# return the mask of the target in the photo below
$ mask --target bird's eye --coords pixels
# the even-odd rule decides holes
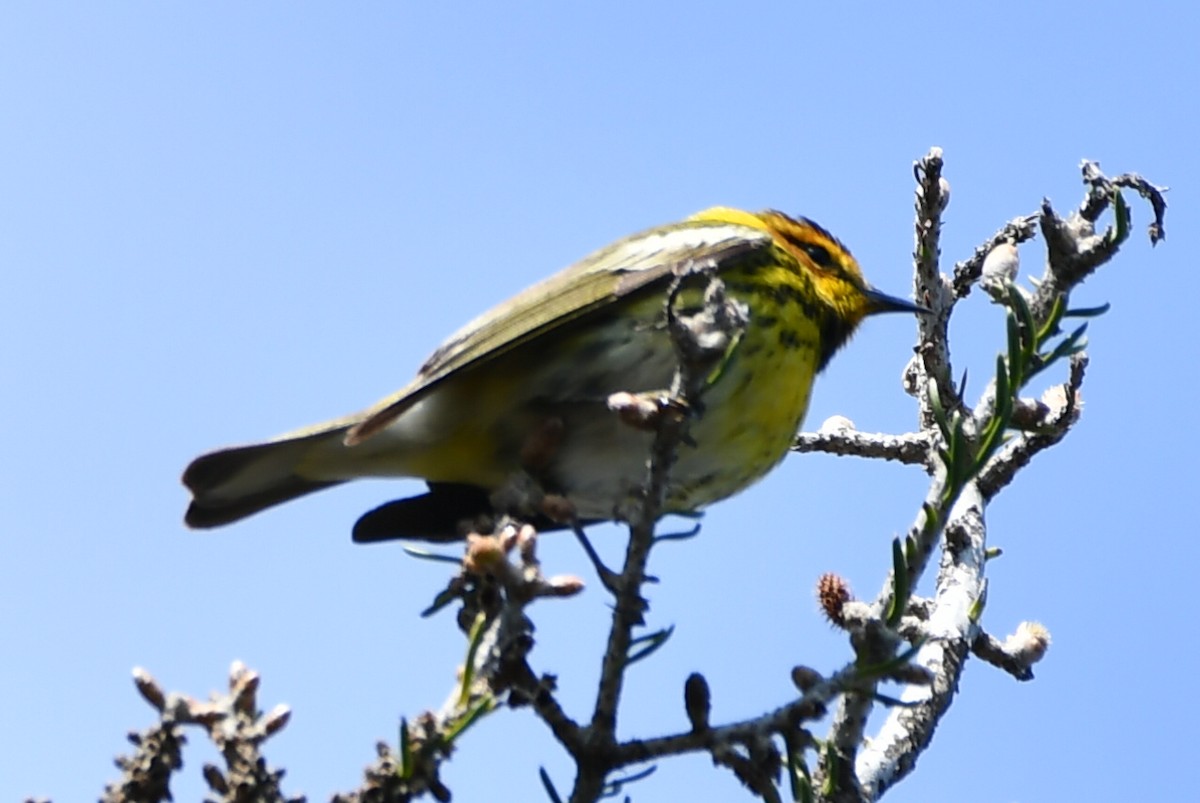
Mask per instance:
[[[813,243],[805,243],[801,247],[817,266],[823,268],[831,268],[833,262],[831,254],[824,246]]]

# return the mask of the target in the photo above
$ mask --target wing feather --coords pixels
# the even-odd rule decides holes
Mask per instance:
[[[718,272],[770,247],[771,238],[768,232],[737,223],[692,221],[649,230],[614,243],[526,290],[467,324],[438,348],[424,363],[415,379],[404,388],[368,409],[346,435],[347,445],[359,443],[383,429],[443,381],[460,372],[485,364],[517,347],[554,332],[565,325],[603,309],[615,301],[651,287],[665,286],[674,275],[699,261],[714,265]]]

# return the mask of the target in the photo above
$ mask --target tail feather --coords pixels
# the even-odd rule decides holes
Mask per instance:
[[[430,483],[428,493],[386,503],[362,515],[353,528],[353,540],[359,544],[398,539],[417,540],[433,542],[450,542],[462,540],[465,536],[464,524],[469,524],[479,517],[492,515],[492,508],[487,491],[474,486],[451,483]]]
[[[352,539],[359,544],[401,539],[443,543],[463,540],[469,531],[486,532],[492,528],[498,515],[486,489],[466,484],[431,482],[427,493],[386,503],[362,515],[354,526]],[[543,515],[522,517],[541,532],[566,529],[568,525]],[[578,525],[587,526],[597,522],[593,520],[583,520]]]
[[[220,450],[198,457],[186,469],[181,479],[194,496],[185,516],[186,525],[195,528],[211,528],[231,523],[283,502],[341,483],[345,479],[311,478],[300,474],[301,465],[318,448],[332,446],[341,447],[344,427],[303,436]]]

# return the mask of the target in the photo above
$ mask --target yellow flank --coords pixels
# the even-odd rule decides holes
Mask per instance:
[[[748,324],[718,376],[705,390],[702,413],[691,424],[692,445],[681,447],[667,487],[667,511],[690,512],[738,492],[764,475],[785,456],[808,407],[813,380],[867,314],[889,311],[924,311],[909,302],[881,294],[867,284],[856,261],[838,240],[814,222],[773,211],[754,213],[717,206],[678,223],[642,232],[606,247],[471,322],[440,346],[405,388],[362,413],[300,430],[267,442],[209,453],[196,459],[183,476],[194,497],[186,519],[194,527],[219,526],[331,484],[366,476],[416,476],[432,483],[427,494],[385,505],[361,518],[354,532],[358,541],[405,536],[448,537],[481,514],[512,514],[546,523],[543,494],[556,494],[555,513],[561,519],[564,508],[580,520],[623,518],[640,496],[652,435],[623,423],[606,405],[613,392],[658,393],[669,388],[678,363],[665,324],[666,291],[682,269],[699,263],[712,266],[731,297],[746,307]],[[707,278],[692,275],[677,300],[680,311],[700,309]]]
[[[678,496],[668,496],[668,509],[684,512],[734,494],[763,476],[786,455],[807,410],[819,357],[819,329],[798,305],[760,287],[741,292],[735,272],[730,278],[734,296],[751,306],[751,319],[729,367],[704,398],[705,408],[728,410],[728,414],[701,417],[692,428],[697,442],[723,443],[721,459],[709,459],[708,470],[681,473],[698,475],[702,481],[686,485]]]

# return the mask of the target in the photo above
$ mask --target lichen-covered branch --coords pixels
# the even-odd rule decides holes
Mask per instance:
[[[1046,201],[1036,219],[1047,242],[1046,270],[1031,293],[1013,285],[1017,243],[1030,238],[1033,218],[1016,218],[955,269],[955,298],[965,298],[973,281],[991,282],[988,293],[1009,309],[1007,344],[997,364],[997,373],[970,410],[955,396],[943,397],[942,361],[929,358],[943,353],[945,328],[922,327],[922,342],[906,378],[910,390],[923,391],[922,434],[933,438],[930,490],[906,543],[907,589],[919,582],[928,556],[941,536],[942,558],[932,601],[923,600],[917,630],[921,642],[914,662],[930,671],[934,681],[928,688],[912,688],[902,699],[910,705],[892,708],[878,732],[866,741],[862,729],[873,704],[868,694],[847,695],[836,710],[829,740],[841,749],[840,762],[854,758],[855,775],[824,773],[835,788],[825,798],[874,800],[911,771],[952,701],[967,656],[973,653],[1019,678],[1031,677],[1031,664],[1044,655],[1050,636],[1042,626],[1024,625],[1005,643],[985,635],[979,624],[986,600],[986,504],[1038,453],[1062,440],[1079,418],[1086,359],[1082,327],[1063,335],[1059,325],[1072,315],[1069,292],[1097,268],[1114,257],[1128,235],[1128,212],[1114,182],[1105,179],[1094,164],[1085,163],[1083,173],[1089,192],[1079,211],[1063,220]],[[1021,391],[1030,378],[1063,359],[1069,363],[1068,378],[1036,400],[1022,398]],[[1160,190],[1139,177],[1124,177],[1119,186],[1132,186],[1150,200],[1157,218],[1150,231],[1152,242],[1162,237],[1165,203]],[[873,606],[873,614],[882,619],[898,587],[894,573],[885,583]],[[1093,224],[1102,211],[1112,207],[1115,221],[1103,234],[1096,234]],[[989,269],[990,254],[1007,247],[1006,264]],[[919,251],[915,271],[920,278],[925,270]],[[929,226],[918,214],[918,233]],[[943,312],[947,323],[954,308],[952,303]],[[918,282],[933,284],[927,275]]]
[[[817,452],[845,456],[853,456],[894,461],[911,465],[924,465],[928,462],[929,439],[921,433],[910,433],[901,435],[857,432],[847,421],[847,426],[834,429],[823,428],[815,433],[802,432],[798,434],[791,450],[798,453]]]
[[[254,800],[270,803],[300,803],[304,798],[284,796],[280,785],[284,771],[270,769],[260,751],[261,745],[285,727],[290,717],[290,710],[282,705],[265,714],[257,708],[258,674],[235,661],[229,673],[228,694],[213,694],[208,701],[202,701],[182,693],[166,693],[147,670],[134,669],[135,684],[143,698],[158,712],[159,722],[144,732],[130,734],[130,740],[137,748],[133,756],[120,756],[116,763],[122,771],[122,778],[106,787],[102,800],[106,803],[151,803],[171,800],[169,784],[171,774],[183,767],[181,747],[187,742],[182,732],[185,727],[196,727],[204,731],[217,748],[224,762],[224,768],[209,763],[203,767],[203,777],[218,800],[235,803],[248,799],[245,794],[252,792]]]

